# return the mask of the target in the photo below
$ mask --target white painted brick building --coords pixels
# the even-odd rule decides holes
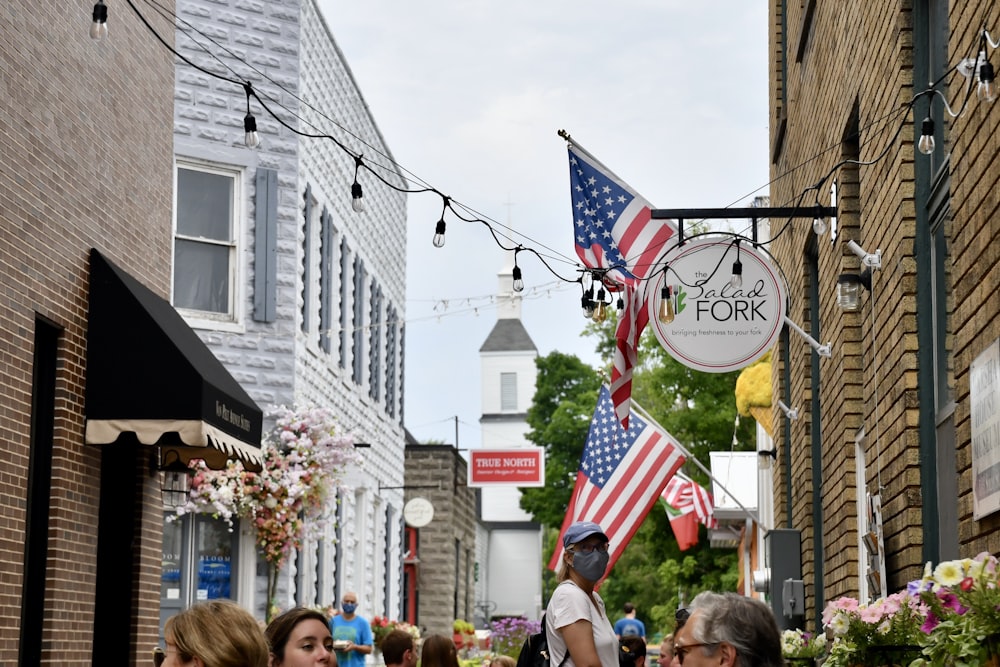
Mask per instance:
[[[311,405],[331,407],[360,444],[365,464],[349,471],[338,500],[339,525],[331,540],[307,548],[284,570],[278,606],[329,604],[349,590],[359,593],[360,614],[399,616],[400,598],[403,462],[403,322],[405,318],[406,195],[383,184],[363,167],[359,174],[366,212],[352,211],[351,188],[357,163],[337,142],[379,170],[380,177],[400,188],[404,185],[329,27],[313,0],[179,0],[176,48],[186,62],[178,61],[175,83],[175,241],[172,303],[266,413],[273,406]],[[233,539],[232,596],[262,618],[265,604],[263,568],[255,565],[253,538],[244,528]],[[190,522],[165,538],[185,545],[187,587],[179,600],[160,600],[164,617],[204,596],[195,564],[211,530]],[[262,142],[253,151],[244,145],[243,119],[247,112],[247,80],[277,120],[255,98],[249,101]]]

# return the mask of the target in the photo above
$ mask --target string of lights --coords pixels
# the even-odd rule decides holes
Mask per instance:
[[[244,118],[245,144],[250,148],[260,147],[260,137],[251,107],[251,99],[284,128],[300,137],[330,140],[354,160],[354,180],[350,186],[352,210],[364,212],[363,192],[358,173],[364,170],[386,186],[401,193],[433,193],[442,198],[442,210],[431,241],[435,247],[444,247],[448,213],[462,222],[483,224],[501,249],[514,252],[514,282],[516,292],[524,289],[523,271],[517,256],[524,251],[533,254],[554,277],[566,283],[579,283],[583,292],[582,302],[584,314],[598,321],[603,320],[614,293],[622,289],[608,273],[614,270],[628,268],[630,257],[623,264],[601,269],[588,268],[562,253],[539,244],[545,253],[514,239],[532,242],[531,238],[484,215],[444,194],[362,140],[347,129],[257,70],[226,48],[153,0],[145,1],[162,16],[170,19],[174,28],[192,40],[193,44],[220,63],[237,78],[241,76],[203,43],[190,36],[196,32],[262,79],[311,108],[341,131],[369,148],[390,163],[392,173],[400,175],[410,187],[396,185],[378,171],[390,168],[365,158],[363,153],[352,149],[339,139],[306,121],[271,97],[258,91],[249,80],[229,77],[198,65],[171,46],[147,20],[131,0],[125,1],[153,36],[177,58],[200,72],[242,88],[246,94],[247,112]],[[989,62],[989,49],[996,50],[999,46],[984,26],[977,36],[976,57],[963,59],[899,109],[874,120],[858,132],[866,137],[861,146],[873,141],[891,127],[892,118],[903,116],[881,151],[871,160],[841,160],[795,198],[797,208],[811,191],[816,195],[817,208],[820,190],[844,165],[871,166],[881,161],[897,143],[906,122],[905,118],[923,98],[940,98],[948,114],[957,118],[963,114],[971,98],[974,82],[979,100],[992,103],[997,96],[993,65]],[[746,236],[746,231],[722,233],[731,237],[736,254],[731,281],[733,285],[741,281],[739,243],[746,242],[761,250],[781,236],[793,222],[789,217],[779,225],[776,233],[762,241]],[[956,72],[969,80],[960,109],[956,113],[938,87]],[[90,36],[97,41],[108,37],[108,8],[103,0],[98,0],[93,9]],[[921,153],[931,155],[936,148],[934,119],[929,115],[921,121],[921,135],[916,146]],[[750,195],[796,173],[840,145],[835,143],[752,191]],[[661,245],[659,256],[664,257],[695,235],[686,238],[682,235]],[[571,278],[562,275],[551,266],[557,262],[572,266],[577,275]],[[316,132],[302,131],[276,113],[277,108]],[[818,217],[813,219],[813,231],[818,234],[826,233],[825,222]],[[656,278],[670,270],[669,264],[665,263],[644,280]],[[617,305],[620,315],[625,305],[619,295]],[[710,275],[714,275],[723,263],[721,259]]]

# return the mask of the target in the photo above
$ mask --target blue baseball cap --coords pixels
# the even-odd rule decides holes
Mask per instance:
[[[570,545],[578,543],[591,536],[596,535],[600,536],[606,543],[610,540],[598,524],[588,521],[580,521],[572,524],[565,532],[563,536],[563,547],[567,549]]]

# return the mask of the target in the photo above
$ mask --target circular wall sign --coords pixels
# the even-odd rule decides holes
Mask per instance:
[[[738,244],[731,238],[710,237],[689,241],[666,256],[668,270],[659,274],[651,285],[652,292],[648,301],[649,323],[661,345],[679,362],[691,368],[707,372],[727,372],[745,367],[763,356],[779,338],[784,322],[786,300],[784,282],[768,258],[748,242]],[[734,287],[731,283],[737,259],[742,267],[742,286]],[[664,313],[664,288],[669,288],[671,313]]]
[[[403,514],[405,522],[410,526],[416,528],[424,527],[430,523],[433,518],[434,512],[433,505],[427,499],[420,497],[416,497],[406,502],[403,509]]]

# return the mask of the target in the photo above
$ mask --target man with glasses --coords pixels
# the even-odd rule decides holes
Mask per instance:
[[[770,607],[760,601],[733,593],[720,594],[705,591],[695,597],[682,624],[681,612],[686,610],[677,610],[678,629],[674,636],[674,651],[678,664],[695,667],[783,667],[780,632]]]

